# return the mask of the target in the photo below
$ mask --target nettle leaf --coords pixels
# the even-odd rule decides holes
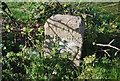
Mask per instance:
[[[9,29],[11,27],[8,25],[6,25],[6,29]]]
[[[43,31],[42,28],[38,28],[38,31],[41,32]]]
[[[118,27],[115,25],[110,26],[115,29],[116,28]]]
[[[32,27],[30,30],[29,28],[29,33],[33,31],[34,29]]]
[[[38,45],[40,42],[39,40],[35,40]]]

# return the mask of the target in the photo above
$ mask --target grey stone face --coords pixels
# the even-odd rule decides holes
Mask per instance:
[[[52,44],[57,42],[60,46],[58,49],[59,53],[63,53],[64,51],[69,52],[72,56],[73,57],[69,59],[74,61],[72,62],[74,62],[76,66],[79,66],[79,61],[81,54],[81,50],[83,41],[84,27],[84,23],[80,16],[64,15],[57,14],[52,16],[48,19],[47,20],[44,26],[45,28],[45,34],[46,38],[45,43],[45,55],[49,55],[50,51],[54,48],[52,48]],[[59,40],[56,40],[56,37],[59,37]],[[65,43],[61,42],[63,41],[67,41]]]

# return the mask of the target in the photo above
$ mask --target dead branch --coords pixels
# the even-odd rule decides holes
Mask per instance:
[[[106,47],[110,47],[117,50],[114,55],[116,56],[117,54],[120,50],[120,48],[114,47],[116,46],[110,45],[116,40],[114,39],[107,44],[95,44],[98,46]],[[106,51],[108,50],[102,50],[109,56],[111,55]]]
[[[111,50],[107,49],[105,50],[100,50],[98,51],[102,51],[105,52],[110,58],[110,54],[107,52]]]
[[[108,50],[104,50],[104,51],[110,58],[110,54],[106,51]]]

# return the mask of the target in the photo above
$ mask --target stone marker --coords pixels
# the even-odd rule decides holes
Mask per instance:
[[[48,19],[47,20],[44,26],[45,28],[45,37],[46,35],[45,44],[45,55],[48,55],[53,48],[52,49],[52,44],[56,42],[58,42],[58,44],[62,47],[58,48],[59,53],[63,53],[65,51],[69,52],[72,56],[72,58],[69,58],[74,62],[76,66],[79,66],[79,62],[81,54],[81,50],[83,41],[81,40],[83,40],[84,28],[84,23],[80,16],[64,15],[57,14],[52,16]],[[56,40],[56,37],[59,37],[60,39],[61,40]],[[61,41],[66,41],[66,43],[64,43]]]

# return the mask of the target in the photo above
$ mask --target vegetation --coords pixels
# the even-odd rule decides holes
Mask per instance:
[[[7,6],[8,6],[10,10],[9,12],[8,8],[3,9],[2,22],[3,22],[2,35],[2,62],[3,66],[2,67],[3,69],[2,80],[5,81],[38,80],[38,81],[44,79],[62,79],[62,80],[66,79],[70,80],[75,79],[120,79],[120,24],[120,12],[118,11],[118,7],[119,3],[91,3],[93,2],[87,3],[89,2],[83,3],[84,2],[78,3],[79,2],[71,3],[63,3],[55,2],[57,3],[52,2],[48,3],[32,2],[6,2]],[[66,59],[66,58],[70,57],[68,53],[66,52],[65,51],[62,55],[58,54],[56,49],[52,51],[51,52],[52,56],[49,56],[45,57],[44,54],[44,27],[43,27],[46,21],[46,19],[53,15],[54,14],[68,14],[78,16],[80,16],[84,19],[85,23],[85,31],[83,47],[82,56],[80,61],[81,65],[78,67],[76,67],[72,65],[70,60]],[[56,43],[53,47],[53,48],[57,48]],[[110,46],[104,46],[104,43],[105,44],[110,45]],[[115,47],[119,49],[117,49],[113,48],[111,45]]]

